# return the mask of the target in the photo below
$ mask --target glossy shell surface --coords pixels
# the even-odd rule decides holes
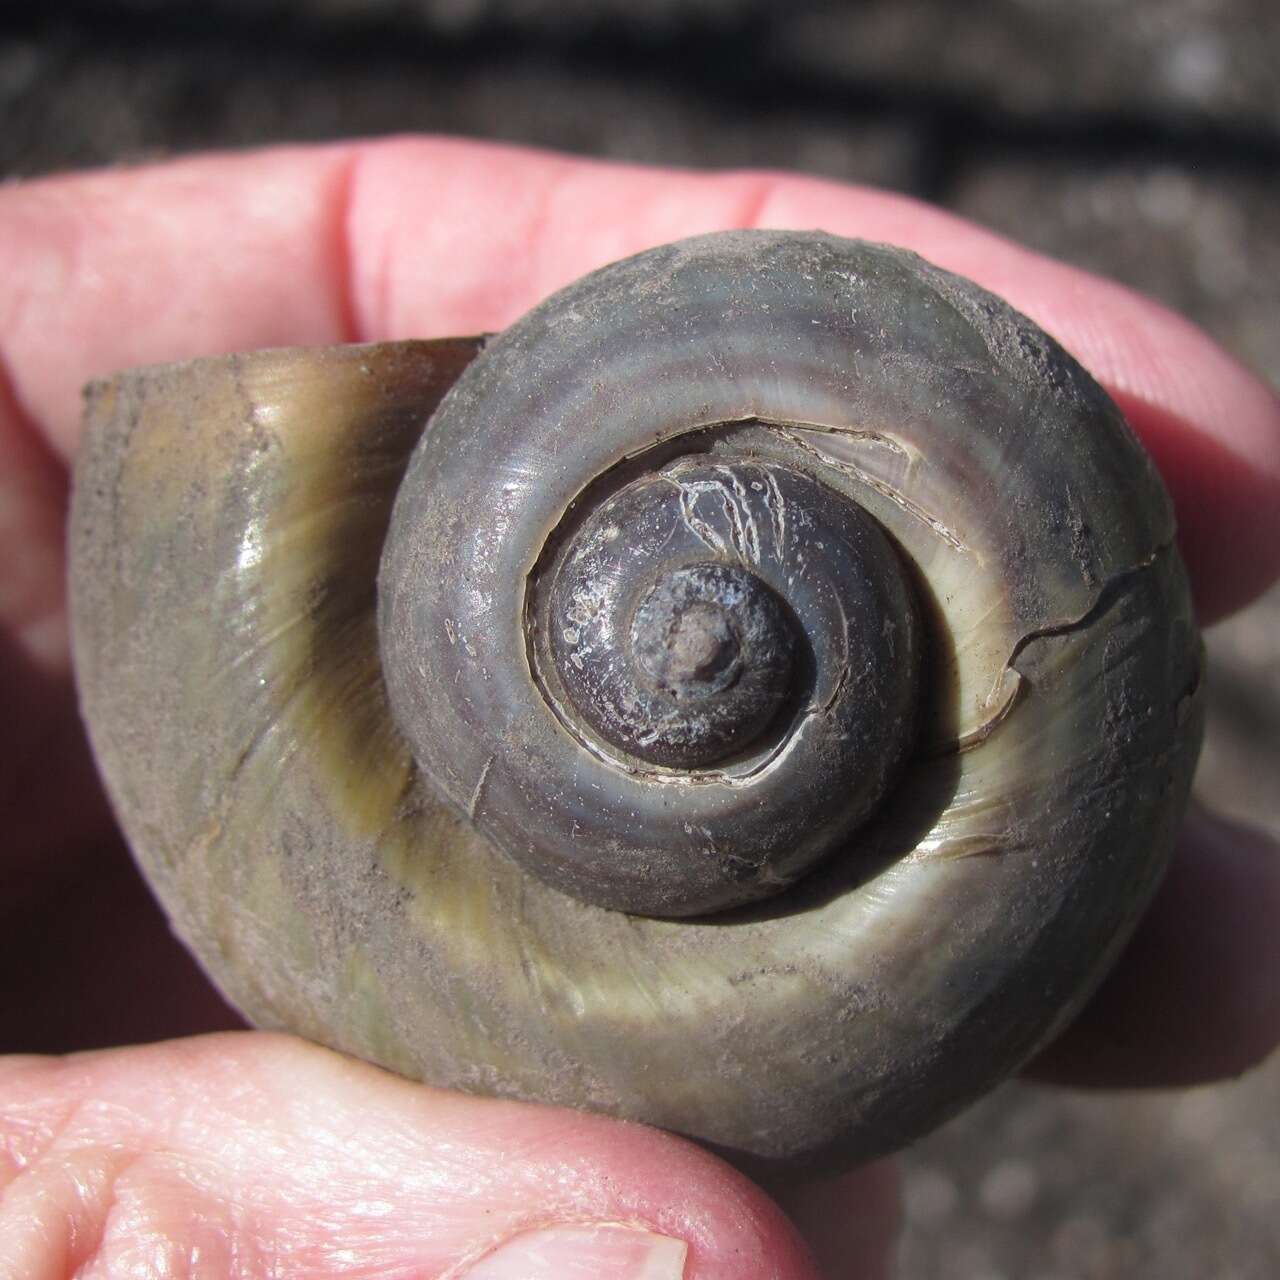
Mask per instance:
[[[1114,405],[1052,340],[993,296],[902,251],[814,234],[727,233],[653,250],[570,285],[499,338],[260,353],[126,374],[92,388],[71,524],[75,654],[88,728],[123,826],[178,930],[233,1001],[260,1025],[285,1027],[434,1084],[595,1109],[672,1128],[759,1164],[845,1165],[911,1141],[1012,1071],[1062,1026],[1112,960],[1160,878],[1188,790],[1200,733],[1200,653],[1166,494]],[[578,737],[538,665],[542,572],[599,497],[669,468],[722,467],[813,482],[869,516],[903,565],[922,633],[910,740],[872,803],[848,820],[841,783],[786,769],[793,747],[747,783],[656,779]],[[767,824],[749,873],[795,884],[751,907],[668,920],[588,904],[574,865],[597,858],[625,868],[666,848],[677,867],[717,849],[698,829],[750,832],[757,812]],[[785,564],[799,533],[764,521],[758,559]],[[529,873],[566,815],[576,827],[558,865]],[[836,847],[788,861],[824,825]],[[814,725],[820,699],[799,704],[788,726]]]

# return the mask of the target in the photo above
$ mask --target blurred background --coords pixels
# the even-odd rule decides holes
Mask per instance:
[[[766,165],[902,190],[946,206],[1047,253],[1126,282],[1187,314],[1280,387],[1280,5],[1274,0],[872,0],[856,3],[744,0],[206,0],[197,8],[163,0],[83,1],[0,7],[0,175],[10,179],[70,168],[160,157],[181,150],[417,130],[505,140],[627,160],[719,168]],[[1236,1083],[1182,1092],[1084,1095],[1013,1083],[906,1154],[902,1276],[915,1280],[1271,1279],[1280,1274],[1280,1057]],[[1211,726],[1198,789],[1208,803],[1280,832],[1280,590],[1211,632]]]

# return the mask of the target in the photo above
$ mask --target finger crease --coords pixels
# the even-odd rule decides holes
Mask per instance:
[[[364,152],[359,146],[350,148],[336,167],[329,196],[329,223],[328,240],[331,247],[332,274],[337,325],[342,341],[348,343],[364,341],[355,295],[355,251],[352,225],[356,191]]]

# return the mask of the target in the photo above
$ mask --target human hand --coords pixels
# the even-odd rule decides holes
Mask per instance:
[[[94,781],[70,692],[63,586],[66,467],[76,448],[82,383],[120,367],[230,350],[499,330],[555,288],[597,266],[659,242],[730,226],[812,227],[903,244],[999,293],[1054,334],[1113,394],[1161,467],[1174,498],[1202,622],[1241,606],[1280,572],[1280,406],[1273,395],[1186,323],[1120,288],[1035,256],[941,212],[898,197],[790,176],[664,174],[463,143],[408,139],[189,160],[166,166],[42,181],[0,192],[0,669],[3,853],[0,936],[10,997],[0,1046],[19,1050],[96,1046],[236,1025],[175,949],[124,859]],[[803,1233],[829,1277],[886,1274],[895,1224],[893,1173],[885,1161],[824,1184],[777,1190],[799,1233],[763,1192],[691,1144],[631,1125],[540,1107],[462,1097],[415,1085],[287,1037],[240,1033],[52,1060],[13,1058],[0,1065],[0,1278],[170,1268],[214,1275],[676,1276],[682,1240],[687,1279],[814,1276]],[[1236,1073],[1268,1052],[1280,1034],[1279,859],[1264,838],[1195,814],[1161,895],[1113,977],[1036,1070],[1075,1083],[1186,1083]],[[640,1269],[647,1247],[673,1265]],[[534,1244],[545,1264],[508,1252]]]

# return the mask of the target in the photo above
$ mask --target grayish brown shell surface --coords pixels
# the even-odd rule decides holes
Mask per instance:
[[[910,1142],[1013,1071],[1064,1025],[1112,961],[1159,881],[1185,801],[1199,744],[1201,656],[1166,492],[1112,402],[1048,336],[996,298],[904,251],[814,233],[746,232],[699,237],[616,263],[560,291],[499,337],[260,352],[126,373],[91,387],[71,520],[75,660],[89,732],[122,825],[178,932],[244,1013],[438,1085],[599,1110],[685,1133],[757,1165],[843,1166]]]

